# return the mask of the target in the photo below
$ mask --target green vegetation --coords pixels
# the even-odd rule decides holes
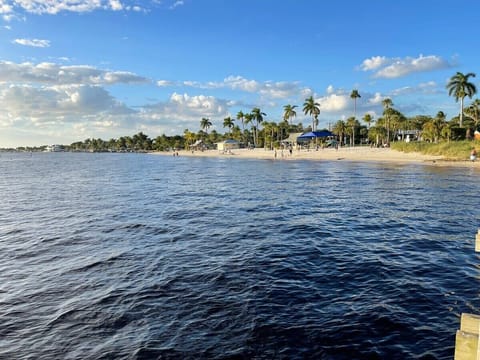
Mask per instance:
[[[416,152],[428,155],[439,155],[443,156],[448,160],[467,160],[473,147],[480,150],[480,141],[477,140],[473,141],[465,140],[461,141],[433,143],[425,142],[412,142],[408,143],[404,142],[398,142],[392,143],[392,149],[408,153],[409,152]]]

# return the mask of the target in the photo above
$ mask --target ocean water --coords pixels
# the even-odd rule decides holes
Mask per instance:
[[[455,336],[461,312],[479,313],[480,260],[474,252],[475,233],[480,226],[480,171],[475,169],[369,163],[314,161],[280,161],[170,157],[144,154],[0,154],[0,359],[453,359]]]

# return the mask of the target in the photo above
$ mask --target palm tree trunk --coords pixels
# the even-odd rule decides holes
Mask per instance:
[[[462,129],[463,125],[463,111],[464,97],[461,97],[460,114],[460,121],[459,125]]]

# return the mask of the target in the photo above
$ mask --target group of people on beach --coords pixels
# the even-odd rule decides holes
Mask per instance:
[[[293,152],[293,148],[291,144],[290,146],[287,147],[289,154],[289,156],[292,156]],[[284,149],[282,149],[281,152],[281,157],[283,158],[285,156],[284,151]],[[274,152],[274,157],[276,160],[277,156],[277,149],[275,149]]]

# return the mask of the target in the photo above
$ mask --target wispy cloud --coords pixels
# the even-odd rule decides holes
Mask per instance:
[[[364,71],[372,71],[374,72],[373,76],[377,78],[397,78],[409,75],[413,73],[426,72],[448,68],[452,66],[448,61],[438,56],[432,55],[426,56],[420,55],[416,58],[409,57],[403,58],[389,58],[377,56],[367,59],[366,58],[358,68]]]
[[[43,0],[2,0],[0,3],[0,14],[3,16],[4,20],[10,20],[15,13],[22,11],[33,14],[41,15],[42,14],[49,14],[51,15],[63,12],[69,12],[82,13],[91,12],[96,10],[125,11],[143,11],[143,8],[137,4],[126,4],[120,0],[51,0],[47,1]]]
[[[11,82],[29,84],[64,85],[72,84],[93,85],[132,84],[151,83],[149,79],[130,72],[118,71],[108,71],[85,65],[64,66],[52,63],[43,63],[35,64],[27,62],[23,63],[4,62],[0,61],[0,83],[6,83]]]
[[[391,93],[392,96],[406,95],[411,94],[436,94],[444,92],[444,89],[439,89],[438,84],[433,81],[429,81],[431,82],[421,83],[415,86],[408,86],[396,89],[394,89]]]
[[[50,47],[50,41],[48,40],[34,39],[17,39],[13,40],[13,43],[25,46],[36,47],[45,48]]]
[[[182,0],[178,0],[174,2],[170,7],[170,9],[174,9],[180,6],[184,5],[184,1]]]
[[[241,76],[228,76],[223,81],[215,82],[217,81],[206,82],[188,81],[174,82],[166,80],[161,80],[157,81],[157,85],[161,87],[173,86],[180,87],[182,86],[203,89],[227,89],[259,94],[263,97],[270,99],[282,99],[292,97],[296,97],[300,94],[311,93],[311,90],[307,88],[302,88],[298,82],[290,82],[280,81],[276,82],[272,81],[266,81],[262,82],[251,79],[247,79]]]

